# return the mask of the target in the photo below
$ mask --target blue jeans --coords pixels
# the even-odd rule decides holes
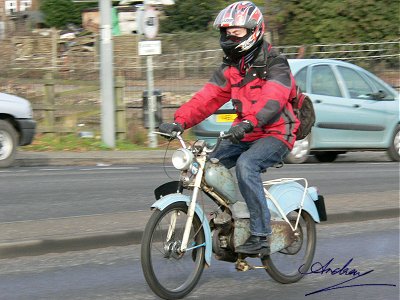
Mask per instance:
[[[281,141],[273,137],[266,137],[252,142],[241,142],[238,144],[234,144],[228,140],[222,141],[217,151],[212,154],[212,157],[218,158],[223,165],[229,169],[236,166],[236,174],[240,191],[246,202],[250,215],[250,230],[252,235],[259,236],[269,236],[272,232],[270,221],[270,215],[265,196],[261,175],[266,169],[282,161],[286,155],[290,152],[287,146]]]

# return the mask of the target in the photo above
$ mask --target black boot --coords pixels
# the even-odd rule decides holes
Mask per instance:
[[[249,254],[258,254],[262,252],[264,253],[269,250],[269,245],[268,238],[266,237],[262,237],[251,235],[246,241],[245,243],[237,247],[236,248],[236,252],[240,253]]]

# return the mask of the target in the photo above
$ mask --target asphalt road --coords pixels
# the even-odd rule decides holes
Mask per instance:
[[[314,264],[325,264],[332,260],[329,266],[333,269],[342,267],[349,262],[348,267],[355,270],[364,276],[357,278],[351,275],[333,275],[329,273],[320,274],[316,273],[307,275],[297,284],[283,285],[274,281],[262,270],[243,272],[235,271],[233,264],[213,260],[210,268],[205,270],[197,287],[186,299],[215,299],[219,300],[266,299],[305,300],[324,299],[355,299],[370,300],[383,299],[390,300],[399,298],[399,219],[385,219],[353,223],[322,225],[317,226],[318,232],[318,241]],[[130,299],[157,299],[149,289],[143,277],[140,262],[140,245],[122,247],[113,247],[86,251],[82,251],[0,260],[0,300],[22,300],[49,299],[53,300],[98,299],[117,300]],[[338,286],[342,288],[323,291],[310,295],[306,295],[343,282],[349,281]],[[350,287],[344,286],[357,285]]]
[[[178,172],[170,166],[164,168],[161,164],[145,164],[125,166],[63,167],[38,167],[12,168],[0,170],[0,222],[8,222],[49,218],[55,218],[141,210],[148,210],[153,201],[153,189],[159,185],[168,181],[177,179]],[[350,193],[360,193],[394,191],[399,191],[399,168],[398,163],[390,162],[350,162],[346,163],[286,165],[280,169],[270,169],[267,174],[263,174],[263,179],[271,179],[281,177],[306,177],[310,185],[317,186],[321,194],[326,196]],[[166,175],[165,171],[169,174],[170,178]]]

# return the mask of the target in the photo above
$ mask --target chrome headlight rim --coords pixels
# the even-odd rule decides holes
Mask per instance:
[[[188,170],[190,167],[193,161],[194,157],[193,153],[189,150],[184,148],[179,148],[173,153],[172,158],[172,163],[175,168],[179,170]]]

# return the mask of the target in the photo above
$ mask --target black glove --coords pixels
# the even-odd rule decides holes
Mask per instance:
[[[231,137],[228,138],[232,141],[232,143],[238,144],[240,141],[240,140],[244,138],[245,134],[250,132],[253,131],[254,126],[253,125],[250,121],[246,120],[244,120],[236,125],[231,127],[228,132],[228,134],[231,134]]]
[[[159,130],[161,132],[169,135],[173,135],[173,132],[178,133],[183,133],[184,129],[181,124],[177,123],[162,123],[161,125],[160,123]]]

